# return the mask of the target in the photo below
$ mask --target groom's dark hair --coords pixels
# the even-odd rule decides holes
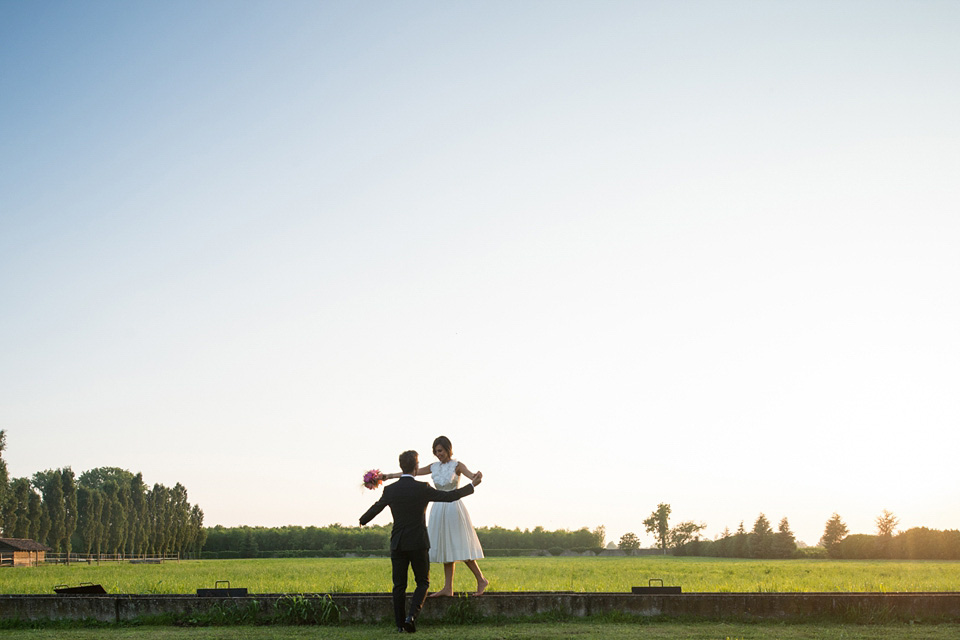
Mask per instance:
[[[418,453],[412,450],[408,450],[400,454],[399,459],[399,463],[401,470],[405,473],[414,473],[417,467],[418,461]]]

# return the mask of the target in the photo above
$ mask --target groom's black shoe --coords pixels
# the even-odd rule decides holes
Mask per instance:
[[[414,618],[408,616],[405,620],[403,624],[403,629],[407,632],[412,633],[416,632],[416,626]]]

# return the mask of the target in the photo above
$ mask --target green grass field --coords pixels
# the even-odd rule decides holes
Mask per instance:
[[[646,585],[649,579],[662,579],[666,585],[679,585],[687,592],[884,592],[960,590],[960,562],[844,561],[816,560],[751,560],[657,557],[549,557],[489,558],[480,562],[493,592],[541,591],[628,592],[632,586]],[[109,593],[149,594],[156,593],[193,593],[199,588],[213,588],[217,580],[228,580],[233,587],[246,587],[250,593],[309,593],[390,592],[390,560],[383,558],[276,559],[184,561],[154,565],[121,564],[52,566],[0,569],[0,594],[50,594],[56,584],[78,585],[82,582],[101,583]],[[455,589],[470,592],[476,587],[470,571],[458,564]],[[436,587],[442,585],[442,566],[434,565],[430,574]]]

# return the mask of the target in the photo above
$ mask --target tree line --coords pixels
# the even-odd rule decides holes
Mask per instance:
[[[711,540],[701,539],[700,532],[706,528],[706,524],[687,521],[672,527],[668,523],[672,506],[662,502],[643,522],[646,531],[654,536],[658,547],[662,552],[676,555],[753,558],[829,557],[847,559],[926,559],[949,560],[960,559],[960,531],[954,530],[941,531],[920,527],[896,532],[899,521],[894,514],[886,510],[876,518],[876,535],[850,534],[841,517],[835,513],[827,520],[818,548],[800,550],[787,518],[783,516],[775,532],[767,515],[761,513],[748,531],[742,520],[735,533],[726,528],[718,538]],[[629,552],[640,547],[640,541],[634,533],[627,533],[620,539],[620,548]]]
[[[820,543],[830,557],[845,559],[894,559],[917,560],[960,560],[960,530],[937,530],[924,527],[915,527],[899,532],[895,531],[900,520],[892,513],[885,510],[876,519],[876,534],[849,534],[846,524],[836,512],[828,519]]]
[[[207,535],[203,551],[209,557],[227,558],[232,557],[257,557],[261,555],[295,556],[300,555],[340,555],[344,553],[385,551],[389,549],[390,526],[346,527],[338,523],[324,527],[285,526],[281,527],[226,527],[219,525],[206,529]],[[494,526],[475,529],[481,544],[487,550],[576,550],[599,549],[604,545],[604,528],[548,531],[538,526],[532,530],[508,529]]]
[[[206,529],[206,541],[202,552],[209,557],[257,557],[262,554],[273,554],[279,552],[286,556],[307,555],[339,555],[345,552],[373,551],[389,549],[390,528],[373,525],[362,527],[344,527],[338,523],[324,527],[311,526],[253,527],[248,526],[228,527],[217,525]],[[305,555],[299,552],[312,552]]]
[[[533,529],[508,529],[495,526],[477,528],[476,531],[482,547],[492,549],[543,550],[578,550],[599,549],[603,547],[605,539],[605,528],[600,526],[591,531],[585,527],[574,531],[563,529],[551,531],[538,526]]]
[[[672,511],[671,505],[661,502],[654,511],[643,522],[646,532],[652,534],[656,541],[656,546],[664,555],[669,552],[682,556],[683,551],[701,542],[700,532],[706,528],[706,524],[692,521],[685,521],[671,527],[669,523],[669,518]],[[628,553],[632,553],[640,548],[640,539],[632,532],[626,532],[619,541],[619,548]],[[762,521],[767,529],[769,529],[769,521],[761,514]],[[788,526],[785,518],[782,526]],[[756,543],[755,548],[759,549],[760,545]]]
[[[199,551],[204,543],[206,534],[201,507],[189,503],[186,488],[178,482],[172,489],[158,483],[148,488],[141,474],[114,467],[102,467],[83,472],[78,478],[70,467],[37,472],[31,477],[9,479],[6,463],[0,456],[0,527],[4,537],[31,539],[47,545],[56,553],[115,554],[130,556],[158,555]],[[5,449],[5,432],[0,429],[0,455]]]
[[[736,532],[731,533],[727,527],[718,539],[712,540],[702,540],[697,538],[686,541],[675,550],[676,555],[772,559],[797,557],[798,547],[787,517],[782,517],[775,532],[768,518],[761,512],[751,530],[747,531],[742,520]]]

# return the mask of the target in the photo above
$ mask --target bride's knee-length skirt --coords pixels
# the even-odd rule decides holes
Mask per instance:
[[[430,561],[436,563],[445,563],[484,558],[483,551],[466,508],[460,500],[448,503],[436,502],[432,503],[428,524],[428,532],[431,546],[429,552]]]

